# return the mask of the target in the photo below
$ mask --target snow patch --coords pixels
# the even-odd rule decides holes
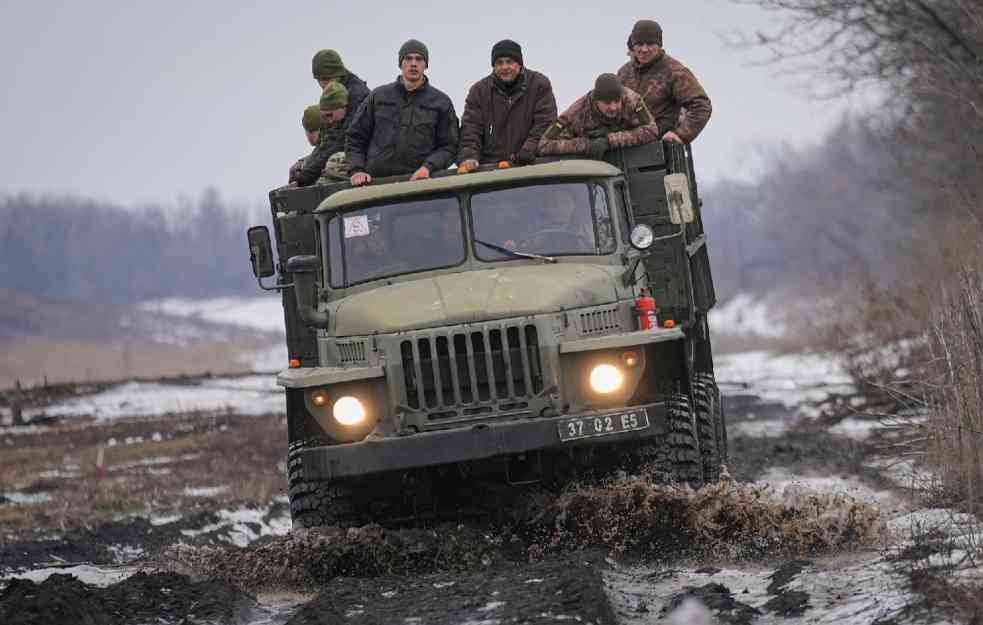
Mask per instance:
[[[220,324],[232,325],[267,332],[284,333],[284,322],[282,302],[279,296],[262,296],[258,297],[226,297],[206,299],[195,299],[178,297],[147,301],[140,305],[141,309],[150,312],[180,317],[192,318]]]
[[[268,414],[283,414],[285,410],[283,390],[275,385],[275,379],[268,375],[206,379],[197,384],[181,384],[162,382],[129,382],[90,396],[78,397],[37,410],[25,415],[32,418],[41,415],[52,417],[76,417],[91,416],[103,422],[120,418],[160,416],[168,414],[207,413],[227,412],[236,414],[256,416]]]
[[[822,402],[832,394],[853,394],[855,390],[852,381],[839,358],[835,355],[814,353],[798,354],[777,354],[765,351],[754,351],[722,355],[716,358],[714,366],[717,380],[725,394],[744,393],[757,395],[762,401],[780,403],[790,409],[798,409],[801,416],[814,416],[802,404]]]
[[[226,485],[218,485],[220,486],[202,487],[187,487],[181,493],[186,496],[201,497],[214,497],[228,491],[229,487]]]
[[[784,336],[787,330],[785,323],[777,318],[771,313],[772,307],[767,303],[766,299],[761,297],[743,293],[735,296],[723,304],[715,306],[709,313],[708,319],[711,330],[715,333],[732,336],[751,336],[777,338]]]

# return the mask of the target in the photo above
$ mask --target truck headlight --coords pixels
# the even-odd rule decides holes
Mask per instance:
[[[366,411],[362,402],[357,398],[350,396],[345,396],[340,398],[334,403],[333,410],[334,419],[339,423],[345,426],[353,426],[358,425],[364,421],[366,417]]]
[[[594,367],[591,371],[589,378],[589,382],[592,389],[599,394],[608,394],[616,391],[622,387],[625,378],[619,368],[609,364],[601,364]]]

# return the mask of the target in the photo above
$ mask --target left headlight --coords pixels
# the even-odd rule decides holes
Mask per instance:
[[[364,404],[358,399],[352,396],[343,396],[334,402],[333,411],[333,416],[336,421],[342,425],[347,426],[355,426],[359,425],[365,421],[367,414]]]
[[[624,375],[618,367],[610,364],[599,364],[592,369],[589,378],[589,382],[592,389],[599,394],[607,394],[612,393],[620,389],[624,382]]]

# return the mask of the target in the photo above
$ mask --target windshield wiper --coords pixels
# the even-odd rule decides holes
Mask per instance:
[[[556,263],[557,259],[553,257],[527,252],[518,251],[480,240],[474,239],[476,243],[478,243],[508,255],[519,257],[542,260],[548,263]]]

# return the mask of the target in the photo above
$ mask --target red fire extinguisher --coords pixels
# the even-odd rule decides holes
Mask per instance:
[[[658,322],[656,316],[656,302],[654,298],[646,294],[643,289],[637,299],[635,308],[638,316],[638,326],[640,330],[649,330],[658,327]]]

